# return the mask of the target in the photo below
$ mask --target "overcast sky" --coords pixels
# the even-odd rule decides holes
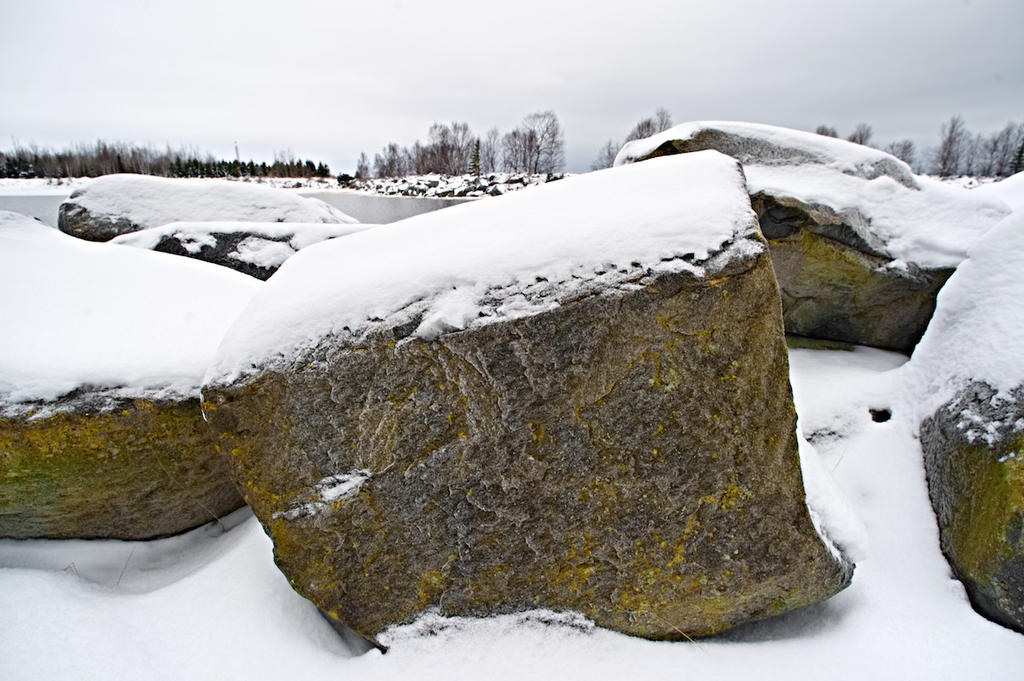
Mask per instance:
[[[466,121],[480,135],[493,126],[505,132],[532,111],[554,109],[566,133],[568,170],[585,171],[608,139],[620,141],[637,120],[664,106],[676,120],[745,120],[809,129],[825,122],[847,135],[859,121],[873,125],[876,145],[909,136],[921,146],[935,145],[942,121],[961,113],[971,131],[988,133],[1024,116],[1024,0],[790,1],[709,0],[704,2],[624,0],[486,2],[383,0],[305,2],[192,0],[115,2],[95,1],[0,0],[0,149],[15,141],[57,148],[97,138],[176,146],[191,145],[230,158],[237,140],[243,159],[272,160],[274,150],[292,149],[299,156],[328,162],[335,173],[353,170],[360,150],[372,155],[390,140],[405,145],[424,138],[432,121]]]

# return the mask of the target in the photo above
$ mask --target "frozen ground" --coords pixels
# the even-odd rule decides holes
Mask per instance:
[[[858,347],[855,351],[792,350],[791,368],[802,431],[814,441],[820,458],[865,525],[868,540],[850,588],[825,603],[694,643],[654,643],[599,630],[576,618],[550,624],[551,616],[497,618],[490,620],[430,620],[389,633],[390,653],[358,652],[339,639],[313,606],[294,593],[273,564],[270,541],[244,509],[217,525],[158,542],[0,541],[0,679],[268,679],[297,678],[402,679],[735,679],[984,679],[990,681],[1019,679],[1024,663],[1024,637],[975,615],[939,552],[934,517],[928,502],[911,404],[902,397],[898,354]],[[891,408],[892,420],[875,424],[867,409]]]

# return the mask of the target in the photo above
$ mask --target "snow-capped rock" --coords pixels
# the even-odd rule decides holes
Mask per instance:
[[[265,281],[290,257],[300,249],[318,242],[364,230],[373,225],[359,224],[220,222],[177,222],[118,236],[109,241],[113,244],[138,247],[192,258],[231,268]]]
[[[972,248],[968,256],[939,294],[935,317],[902,373],[910,389],[911,403],[917,410],[930,494],[939,524],[941,545],[957,576],[964,582],[976,608],[991,618],[1024,633],[1024,396],[1024,278],[1024,214],[1015,214],[995,227]]]
[[[256,184],[206,179],[176,179],[137,175],[124,174],[99,177],[83,188],[76,189],[60,207],[58,229],[73,236],[93,241],[107,241],[115,236],[176,222],[221,221],[326,223],[355,223],[353,218],[319,200],[298,196],[293,193]]]
[[[1011,210],[998,199],[914,175],[906,164],[880,150],[815,134],[760,124],[725,122],[697,122],[680,125],[646,139],[629,142],[619,152],[616,165],[660,156],[714,148],[742,161],[753,203],[770,246],[781,289],[787,330],[795,334],[910,351],[923,332],[933,311],[935,294],[963,258],[970,246]]]
[[[0,480],[0,537],[94,537],[145,538],[178,532],[209,521],[243,503],[226,472],[227,466],[215,453],[199,409],[198,385],[222,333],[261,284],[249,277],[204,263],[141,250],[81,241],[16,213],[0,213],[0,317],[5,321],[0,340]]]
[[[656,639],[703,635],[823,599],[848,584],[853,567],[817,534],[805,505],[776,281],[737,163],[719,153],[706,152],[583,175],[544,187],[431,213],[309,247],[285,263],[225,337],[204,389],[204,409],[247,500],[275,542],[276,561],[300,593],[368,638],[433,608],[448,616],[535,610],[578,611],[601,626]]]

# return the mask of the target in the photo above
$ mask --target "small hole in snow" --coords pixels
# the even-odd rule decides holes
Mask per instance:
[[[889,421],[892,416],[891,410],[886,408],[880,409],[875,409],[871,408],[869,411],[874,422],[880,423]]]

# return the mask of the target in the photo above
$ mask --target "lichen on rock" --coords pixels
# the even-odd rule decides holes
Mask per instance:
[[[1010,399],[998,397],[996,391],[983,382],[970,385],[922,424],[920,434],[928,479],[929,492],[939,525],[941,546],[957,576],[964,584],[974,606],[989,618],[1024,633],[1024,385],[1013,391]]]
[[[396,311],[328,332],[292,354],[254,359],[255,368],[241,374],[224,370],[204,387],[204,411],[232,465],[235,479],[274,542],[275,560],[295,588],[325,611],[368,638],[427,613],[482,616],[542,609],[579,612],[600,626],[652,639],[686,639],[819,601],[848,585],[853,567],[817,536],[804,501],[778,291],[765,245],[740,185],[734,235],[698,259],[674,257],[671,244],[651,263],[608,253],[562,284],[538,275],[537,286],[493,285],[476,302],[478,315],[461,329],[433,325],[429,290]],[[490,223],[533,202],[619,178],[625,195],[586,192],[588,215],[602,214],[604,202],[628,201],[632,181],[656,172],[723,170],[733,183],[739,169],[716,154],[588,179],[577,178],[448,214],[475,226],[477,239],[488,240]],[[308,284],[310,267],[339,268],[331,259],[315,264],[307,257],[301,269],[289,262],[269,283],[285,287],[290,275]],[[552,202],[558,220],[579,206]],[[691,215],[694,207],[684,200],[674,210]],[[247,312],[264,321],[259,301]],[[243,319],[232,334],[249,333]]]
[[[772,260],[782,295],[784,322],[788,333],[814,338],[893,349],[909,354],[923,334],[934,311],[937,292],[952,273],[952,268],[926,269],[885,256],[843,223],[845,219],[826,206],[807,205],[795,199],[760,192],[751,197],[764,233],[769,242]]]
[[[0,337],[0,537],[99,538],[143,539],[181,532],[210,521],[240,506],[243,502],[214,448],[199,408],[198,387],[213,351],[234,315],[250,300],[260,282],[223,268],[166,255],[79,240],[20,215],[0,211],[0,288],[9,294],[0,298],[0,316],[6,325]]]
[[[17,411],[9,407],[0,422],[0,538],[96,538],[147,539],[172,534],[215,520],[244,504],[228,473],[226,462],[215,455],[209,431],[201,418],[198,399],[154,400],[84,392],[41,405],[22,405]]]
[[[929,493],[936,516],[941,547],[955,575],[962,580],[976,610],[994,620],[1024,633],[1024,410],[1024,318],[1019,311],[1024,288],[1020,274],[1024,260],[1024,215],[1014,213],[979,240],[940,292],[935,316],[909,362],[900,370],[920,422],[920,436]]]

